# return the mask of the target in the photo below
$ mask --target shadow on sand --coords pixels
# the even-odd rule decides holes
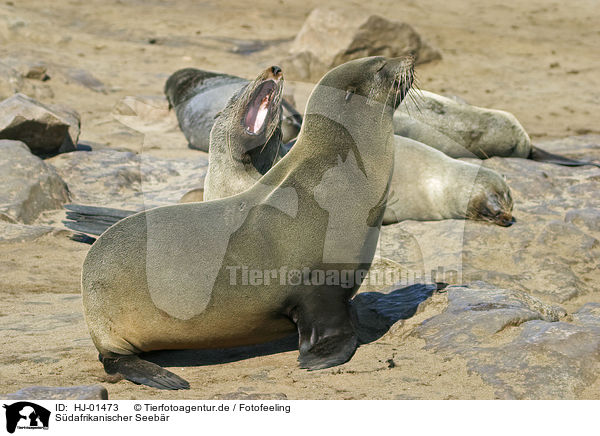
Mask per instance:
[[[375,341],[385,334],[393,324],[400,320],[409,318],[414,315],[420,303],[429,298],[436,289],[436,285],[415,284],[410,286],[393,290],[387,293],[377,292],[367,292],[356,295],[352,301],[352,305],[357,317],[357,332],[360,343],[364,344]],[[140,357],[162,366],[180,366],[178,367],[213,365],[237,361],[260,356],[274,354],[298,349],[298,335],[292,335],[279,340],[257,345],[223,349],[161,351],[145,353]]]

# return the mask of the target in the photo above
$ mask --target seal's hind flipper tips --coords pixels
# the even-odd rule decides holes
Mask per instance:
[[[182,378],[149,361],[143,360],[136,355],[126,355],[128,356],[101,357],[100,359],[104,366],[105,370],[108,374],[120,374],[126,379],[135,383],[165,390],[174,390],[189,389],[190,387],[188,382]]]
[[[341,298],[337,301],[331,301],[331,299],[315,298],[314,301],[302,303],[293,309],[290,314],[297,327],[299,334],[299,349],[300,353],[298,360],[301,368],[312,370],[327,368],[345,363],[352,357],[358,345],[358,340],[351,321],[349,304]]]
[[[566,166],[581,166],[590,165],[600,167],[600,164],[596,162],[571,159],[566,157],[554,154],[541,149],[534,146],[532,146],[531,154],[530,155],[530,159],[536,161],[549,163]]]

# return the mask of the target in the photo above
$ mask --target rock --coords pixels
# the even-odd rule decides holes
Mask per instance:
[[[572,224],[583,231],[600,232],[600,210],[591,208],[587,208],[583,209],[576,209],[568,211],[565,216],[565,222]]]
[[[38,157],[31,154],[27,146],[23,143],[18,141],[0,140],[0,177],[2,188],[0,192],[0,212],[6,214],[16,221],[28,224],[33,223],[42,211],[62,208],[63,204],[69,201],[69,193],[66,185],[54,169]]]
[[[102,385],[90,385],[88,386],[60,387],[54,387],[34,386],[21,389],[17,392],[4,395],[0,398],[6,400],[108,400],[108,392]]]
[[[112,117],[127,128],[143,134],[143,149],[178,150],[188,150],[188,142],[179,127],[175,111],[170,110],[168,102],[164,95],[158,96],[128,96],[120,100],[112,110]]]
[[[0,217],[0,243],[10,243],[31,241],[48,234],[56,234],[67,231],[48,226],[36,226],[19,224],[15,223],[3,222],[2,217]]]
[[[324,8],[316,8],[309,15],[293,42],[290,53],[294,57],[282,63],[290,65],[296,62],[305,65],[296,77],[295,69],[286,68],[286,78],[293,80],[303,79],[318,80],[324,71],[350,60],[368,56],[378,55],[392,57],[411,55],[415,56],[417,64],[441,58],[439,53],[424,42],[418,33],[409,24],[391,21],[378,15],[366,15],[359,11]],[[302,54],[310,51],[311,55]]]
[[[550,322],[556,322],[567,313],[560,307],[547,305],[523,292],[496,288],[483,282],[477,282],[467,287],[459,286],[451,286],[447,288],[448,302],[448,308],[443,313],[426,321],[417,329],[420,336],[426,337],[428,346],[440,350],[447,350],[468,349],[475,344],[485,342],[491,336],[509,327],[515,327],[532,320],[544,320]]]
[[[600,303],[588,303],[583,306],[577,311],[572,316],[575,323],[580,325],[596,327],[600,327]]]
[[[531,141],[525,130],[513,114],[503,111],[483,108],[467,104],[423,90],[418,93],[414,99],[405,99],[394,114],[394,129],[396,134],[408,137],[436,148],[440,149],[452,157],[470,157],[474,155],[482,160],[490,157],[481,151],[493,145],[497,156],[528,158],[531,148]],[[441,149],[438,145],[439,139],[423,129],[415,130],[411,125],[416,122],[423,124],[446,136],[465,149],[461,152],[449,152],[445,143]]]
[[[311,51],[303,51],[301,52],[292,54],[280,61],[279,64],[282,68],[288,80],[313,81],[319,80],[328,70],[327,66],[320,61]]]
[[[118,151],[109,149],[94,151],[78,151],[59,155],[47,160],[65,180],[68,185],[74,202],[99,206],[135,210],[164,205],[177,203],[182,196],[191,189],[202,187],[208,163],[207,158],[203,155],[193,159],[169,159]]]
[[[47,155],[75,150],[79,134],[80,126],[79,115],[75,111],[63,106],[56,105],[50,106],[42,104],[22,94],[16,94],[0,103],[0,139],[12,139],[24,142],[35,155]]]
[[[580,326],[558,320],[567,314],[562,308],[548,305],[522,292],[495,288],[484,283],[476,283],[468,287],[448,287],[448,307],[444,312],[429,319],[416,329],[414,334],[426,341],[426,347],[450,356],[458,355],[467,360],[469,369],[479,374],[484,381],[495,387],[498,397],[510,399],[575,399],[578,391],[596,379],[600,363],[600,327],[590,322]],[[585,309],[582,314],[590,313]]]
[[[36,63],[34,64],[29,64],[24,71],[23,74],[24,77],[30,79],[44,81],[51,79],[47,73],[47,67],[43,64]]]

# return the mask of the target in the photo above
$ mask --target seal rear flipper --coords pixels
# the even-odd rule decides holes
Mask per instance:
[[[299,349],[300,353],[298,360],[301,368],[312,370],[321,369],[343,364],[352,357],[358,345],[358,340],[351,320],[349,303],[345,301],[333,302],[328,299],[324,301],[318,297],[311,301],[302,303],[290,311],[291,318],[296,323],[299,334]]]
[[[559,165],[568,166],[581,166],[590,165],[600,167],[600,164],[595,162],[577,160],[554,154],[543,150],[532,145],[531,155],[528,157],[532,160],[542,162],[551,163]]]
[[[104,366],[105,370],[108,374],[120,374],[126,379],[135,383],[165,390],[172,390],[189,389],[190,387],[187,381],[173,373],[151,362],[142,359],[136,355],[119,355],[107,357],[100,355],[99,357]]]
[[[129,210],[91,206],[72,204],[68,204],[64,206],[67,209],[66,218],[63,222],[66,227],[70,229],[85,233],[99,236],[110,227],[119,221],[138,212]]]

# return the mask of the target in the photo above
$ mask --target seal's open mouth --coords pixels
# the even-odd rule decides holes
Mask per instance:
[[[257,88],[250,103],[245,117],[244,118],[244,124],[247,132],[255,135],[259,133],[263,128],[269,112],[270,106],[274,99],[278,89],[277,83],[273,80],[266,80]]]

